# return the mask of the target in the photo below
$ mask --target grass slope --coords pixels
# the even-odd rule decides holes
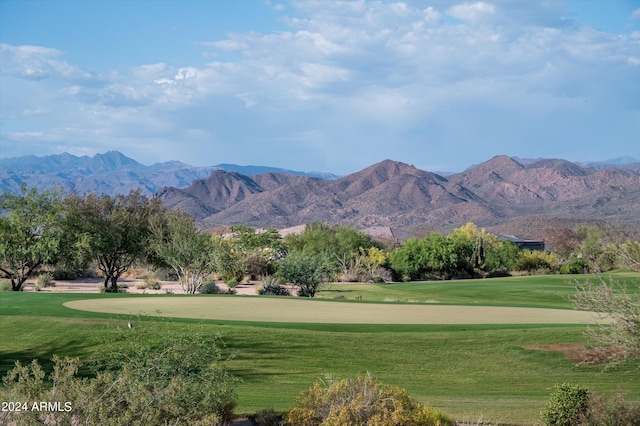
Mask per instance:
[[[221,333],[232,358],[227,366],[244,381],[238,388],[239,413],[250,413],[266,407],[285,410],[291,406],[298,393],[326,374],[343,377],[370,372],[379,380],[406,388],[411,395],[444,411],[460,421],[498,422],[502,424],[535,424],[554,384],[568,381],[588,386],[599,392],[613,393],[619,385],[631,400],[640,400],[639,363],[621,368],[604,370],[600,367],[575,365],[560,352],[527,348],[555,345],[583,344],[582,325],[434,325],[285,323],[157,318],[87,312],[64,308],[64,302],[82,299],[88,296],[74,294],[0,293],[0,373],[4,374],[16,360],[28,362],[35,357],[45,362],[53,354],[87,357],[117,331],[111,324],[123,324],[130,319],[158,329],[170,328],[186,332],[200,331]],[[465,300],[471,305],[490,303],[506,307],[512,297],[518,305],[568,308],[571,304],[563,298],[562,291],[571,292],[555,277],[516,278],[501,290],[495,281],[396,284],[387,287],[395,296],[378,294],[380,286],[357,286],[364,300],[405,295],[409,298],[433,297],[435,290],[443,299],[448,293],[444,287],[451,286],[449,299]],[[118,295],[100,295],[101,299],[135,300],[149,296]],[[322,296],[333,297],[331,289]]]

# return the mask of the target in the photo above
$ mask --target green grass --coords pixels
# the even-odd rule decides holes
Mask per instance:
[[[144,321],[148,326],[190,331],[220,332],[227,345],[226,353],[234,355],[227,366],[243,380],[238,389],[239,413],[250,413],[269,407],[285,411],[301,391],[326,374],[344,377],[370,372],[379,380],[406,388],[411,395],[442,410],[458,420],[493,422],[504,424],[535,424],[554,384],[568,381],[588,386],[599,392],[613,394],[618,384],[631,400],[640,401],[639,363],[615,369],[590,366],[576,366],[560,352],[526,349],[530,347],[558,344],[584,343],[583,325],[383,325],[252,322],[134,317],[134,321]],[[53,354],[87,357],[116,332],[108,323],[123,323],[133,316],[95,313],[72,310],[61,305],[66,301],[82,299],[89,295],[50,293],[0,293],[0,373],[4,374],[16,360],[27,362],[34,358],[46,361]],[[340,285],[341,289],[356,288],[365,301],[390,297],[411,299],[448,297],[447,303],[488,304],[508,306],[511,298],[517,299],[510,305],[569,308],[570,303],[562,296],[566,279],[553,277],[530,277],[462,282],[414,283],[387,285]],[[150,297],[127,295],[90,295],[90,297],[111,298]],[[379,288],[389,288],[389,294],[379,294]],[[333,297],[331,288],[324,296]]]
[[[583,283],[588,276],[582,275],[529,276],[466,280],[437,281],[384,284],[327,284],[316,296],[320,298],[334,298],[339,295],[351,300],[358,296],[362,296],[362,300],[367,302],[396,300],[400,302],[424,302],[467,305],[566,308],[571,308],[571,303],[567,298],[575,292],[573,284],[577,282]],[[633,272],[618,272],[611,274],[604,274],[604,280],[613,277],[623,283],[638,280],[638,274]]]

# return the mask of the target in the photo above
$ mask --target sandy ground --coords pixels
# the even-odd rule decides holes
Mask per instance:
[[[103,284],[103,278],[85,278],[77,280],[55,280],[55,287],[50,287],[42,288],[40,292],[90,293],[99,293],[99,289]],[[143,282],[141,279],[121,279],[117,282],[128,286],[126,293],[133,294],[165,294],[169,293],[176,294],[185,294],[177,281],[160,281],[161,286],[161,290],[139,289],[135,286]],[[234,290],[234,294],[256,295],[256,283],[249,284],[240,284]],[[28,280],[24,287],[24,291],[34,291],[35,280]],[[228,286],[220,281],[215,283],[221,290],[225,292],[229,290]]]

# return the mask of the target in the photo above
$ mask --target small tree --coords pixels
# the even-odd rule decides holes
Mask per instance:
[[[0,209],[9,211],[6,216],[0,214],[0,269],[11,281],[12,291],[21,291],[26,280],[42,265],[55,263],[60,255],[62,235],[60,215],[61,197],[61,191],[57,189],[44,190],[28,189],[23,186],[20,195],[4,194],[0,199]]]
[[[629,291],[627,287],[612,279],[607,281],[601,275],[596,282],[588,278],[584,284],[576,283],[576,293],[573,300],[575,308],[600,313],[600,319],[607,319],[609,324],[601,324],[594,328],[589,327],[586,333],[591,342],[597,361],[615,364],[624,362],[633,359],[640,358],[640,292]]]
[[[151,231],[150,246],[154,256],[160,263],[168,266],[174,270],[178,276],[178,280],[184,292],[190,294],[195,294],[200,288],[205,278],[215,270],[215,264],[213,252],[213,244],[211,236],[202,233],[196,228],[193,218],[188,214],[181,211],[173,211],[168,213],[164,219],[158,215],[151,225]]]
[[[329,277],[332,273],[331,259],[326,255],[318,254],[311,254],[305,251],[294,251],[281,261],[277,275],[282,280],[298,287],[298,295],[304,297],[314,297],[322,282]]]

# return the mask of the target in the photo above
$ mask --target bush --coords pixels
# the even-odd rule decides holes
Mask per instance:
[[[159,279],[154,275],[146,274],[141,277],[142,281],[141,283],[137,283],[136,286],[137,289],[142,289],[161,290],[161,285]]]
[[[1,280],[0,283],[0,292],[4,292],[11,291],[12,289],[11,282],[7,280]]]
[[[554,392],[550,395],[550,399],[546,407],[541,413],[541,419],[544,424],[550,426],[574,426],[578,424],[578,419],[582,416],[586,414],[589,407],[590,392],[586,388],[568,383],[563,383],[554,387]]]
[[[534,250],[523,250],[518,257],[514,270],[534,272],[532,271],[543,270],[548,271],[558,264],[558,260],[555,254]]]
[[[541,418],[545,425],[562,426],[566,425],[575,426],[633,426],[640,425],[640,404],[628,403],[620,390],[614,395],[608,398],[589,391],[581,386],[564,383],[560,385],[556,385],[545,410],[541,411]]]
[[[587,262],[582,259],[575,259],[570,262],[561,266],[560,267],[559,272],[562,274],[580,274],[585,273],[583,272],[589,268]]]
[[[36,287],[44,288],[45,287],[55,287],[55,282],[52,280],[53,276],[52,274],[48,272],[44,272],[38,276],[36,283]]]
[[[486,278],[493,278],[508,277],[513,276],[508,271],[504,270],[494,270],[496,271],[491,271],[491,272],[487,274]]]
[[[211,282],[209,283],[205,283],[200,287],[199,292],[202,294],[217,294],[220,292],[218,287],[215,282]]]
[[[255,288],[258,295],[262,295],[285,296],[290,296],[289,290],[285,287],[279,284],[274,276],[269,275],[261,278],[261,284]]]
[[[73,424],[114,425],[136,424],[145,425],[178,424],[184,425],[227,424],[232,419],[235,402],[234,392],[236,381],[223,366],[219,337],[192,330],[184,334],[165,332],[160,336],[149,335],[141,322],[136,328],[123,330],[106,344],[95,365],[100,367],[93,378],[78,378],[79,360],[53,357],[53,371],[47,376],[36,360],[27,365],[17,364],[3,380],[4,387],[0,389],[0,401],[55,401],[60,404],[61,410],[51,411],[28,410],[20,412],[0,412],[0,424],[38,425],[45,424],[69,425]]]
[[[77,276],[76,272],[72,270],[56,268],[53,272],[53,279],[56,280],[72,280],[76,278],[77,278]]]
[[[178,276],[174,270],[170,268],[159,268],[154,270],[153,274],[158,280],[163,281],[176,281],[178,280]]]
[[[250,416],[252,422],[260,426],[279,426],[284,425],[282,415],[277,413],[273,408],[268,408],[259,411],[252,416]]]
[[[314,426],[318,425],[329,426],[354,425],[422,426],[453,425],[454,422],[441,413],[429,407],[423,405],[407,396],[405,391],[398,387],[382,384],[374,381],[370,376],[356,378],[337,381],[329,380],[328,384],[321,382],[315,383],[313,387],[303,392],[296,400],[293,408],[285,416],[285,420],[293,426]]]
[[[224,283],[231,289],[235,288],[237,287],[239,283],[237,279],[233,278],[228,280]]]
[[[624,396],[619,389],[616,394],[610,398],[606,398],[600,395],[592,395],[587,412],[582,415],[580,419],[580,425],[589,426],[635,426],[640,425],[640,404],[631,404],[626,401]]]

